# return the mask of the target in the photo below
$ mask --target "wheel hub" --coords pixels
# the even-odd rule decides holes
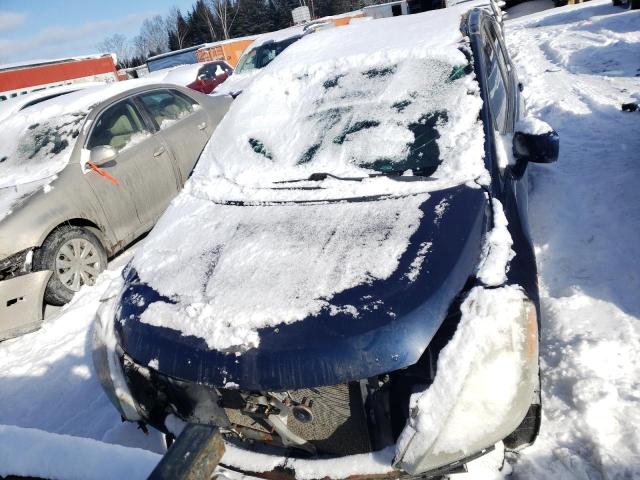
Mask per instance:
[[[81,238],[75,238],[69,240],[61,246],[57,254],[55,263],[56,273],[59,279],[63,285],[73,291],[77,291],[84,285],[94,285],[97,277],[104,267],[101,262],[97,248],[90,242]]]

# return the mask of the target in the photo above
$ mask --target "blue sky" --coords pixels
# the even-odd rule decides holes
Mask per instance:
[[[114,33],[121,33],[130,38],[137,34],[143,19],[158,14],[165,16],[174,4],[184,12],[190,10],[195,0],[106,0],[102,1],[80,0],[0,0],[0,64],[25,60],[55,58],[93,53],[97,53],[96,44]]]

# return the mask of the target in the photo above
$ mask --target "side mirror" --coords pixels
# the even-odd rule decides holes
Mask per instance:
[[[513,137],[513,153],[516,163],[526,162],[541,163],[552,163],[557,161],[559,153],[559,135],[553,130],[542,133],[527,133],[520,131],[516,131]]]
[[[117,152],[112,146],[106,145],[98,146],[91,149],[89,161],[98,166],[103,165],[108,162],[112,160],[117,156]]]
[[[516,170],[520,170],[524,171],[528,162],[539,163],[552,163],[557,161],[559,153],[559,138],[557,132],[547,123],[532,116],[525,116],[517,123],[513,139],[512,151],[514,159],[516,162]]]

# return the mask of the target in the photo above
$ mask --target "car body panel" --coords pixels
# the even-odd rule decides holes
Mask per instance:
[[[41,271],[20,276],[0,282],[0,341],[20,335],[38,329],[42,321],[43,297],[47,283],[51,275],[50,271]]]
[[[420,207],[423,212],[422,219],[399,263],[399,267],[389,279],[368,282],[336,294],[329,302],[340,311],[351,305],[360,313],[355,318],[344,311],[334,314],[327,309],[314,316],[293,323],[260,330],[260,346],[239,356],[209,350],[204,341],[194,337],[186,337],[173,330],[151,326],[138,320],[147,306],[154,301],[162,301],[161,297],[148,286],[135,280],[135,272],[129,272],[128,286],[123,295],[117,328],[123,350],[144,365],[154,358],[158,360],[163,372],[173,377],[218,386],[233,382],[246,389],[278,390],[337,384],[414,364],[423,352],[446,315],[449,306],[465,284],[477,261],[486,222],[487,199],[483,189],[461,186],[432,193]],[[413,281],[408,276],[413,262],[420,256],[419,250],[427,243],[431,244],[420,273]],[[436,205],[448,204],[441,218],[436,213]],[[135,301],[141,296],[147,300],[144,307]],[[272,264],[274,278],[283,274]]]

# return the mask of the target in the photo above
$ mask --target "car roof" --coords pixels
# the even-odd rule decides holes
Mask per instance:
[[[123,97],[136,92],[159,86],[171,86],[150,80],[144,79],[134,79],[93,86],[50,99],[24,109],[16,114],[27,117],[36,113],[39,119],[48,118],[69,113],[85,111],[93,107],[118,97]]]

